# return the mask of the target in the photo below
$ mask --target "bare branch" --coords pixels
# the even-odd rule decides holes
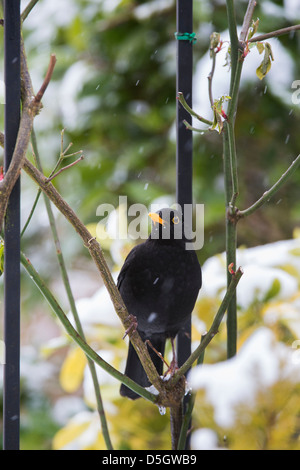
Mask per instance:
[[[300,164],[300,154],[297,157],[286,171],[272,187],[268,190],[251,206],[248,209],[237,211],[236,215],[237,219],[251,215],[254,212],[263,205],[270,200],[271,197],[275,195],[275,194],[283,185],[292,174],[296,171]]]
[[[198,114],[191,108],[190,108],[185,99],[182,92],[178,92],[178,94],[177,99],[190,115],[195,117],[200,121],[208,125],[212,125],[213,123],[213,122],[204,118]]]
[[[17,139],[14,151],[10,165],[2,181],[0,181],[0,227],[2,226],[7,207],[8,201],[12,190],[19,176],[24,160],[29,142],[34,119],[41,109],[41,99],[48,85],[52,75],[56,60],[55,55],[51,55],[50,62],[46,76],[42,85],[36,97],[33,97],[32,83],[30,75],[28,71],[26,57],[23,42],[21,48],[21,75],[22,89],[23,107]]]
[[[299,30],[300,30],[300,24],[299,24],[297,25],[296,25],[284,28],[268,33],[255,36],[250,39],[249,38],[249,43],[253,43],[256,42],[261,41],[282,35]]]
[[[55,178],[57,176],[64,171],[74,166],[82,160],[84,159],[84,155],[81,155],[77,160],[66,166],[62,168],[58,171],[52,175],[53,176],[47,178],[47,182],[49,182]]]
[[[247,38],[248,32],[252,19],[255,7],[256,7],[256,0],[250,0],[248,4],[247,10],[245,15],[244,18],[243,24],[239,39],[241,42],[245,42]]]
[[[49,84],[52,77],[52,76],[56,62],[56,58],[55,54],[51,54],[50,59],[50,61],[46,75],[42,85],[40,89],[35,97],[35,102],[38,103],[40,102]]]
[[[21,20],[24,21],[30,13],[39,0],[31,0],[29,4],[28,4],[24,10],[21,15]]]

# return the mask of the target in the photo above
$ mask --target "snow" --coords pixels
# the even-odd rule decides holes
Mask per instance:
[[[231,359],[223,362],[211,365],[206,364],[194,368],[187,377],[193,391],[204,389],[208,400],[214,406],[215,414],[215,419],[218,425],[228,428],[234,424],[236,406],[245,403],[249,405],[253,403],[258,392],[282,379],[289,379],[295,381],[300,381],[300,372],[299,365],[293,363],[291,349],[277,341],[272,331],[265,327],[261,327],[245,342],[238,355]]]
[[[286,240],[247,249],[241,247],[237,251],[237,267],[241,266],[244,273],[239,283],[237,290],[237,298],[238,304],[242,309],[246,309],[255,301],[263,301],[272,288],[274,282],[278,281],[278,293],[274,295],[274,299],[283,300],[287,299],[298,292],[298,283],[296,277],[284,270],[285,267],[292,267],[295,271],[300,273],[300,239]],[[198,297],[223,297],[226,287],[226,260],[225,253],[209,258],[202,266],[203,278],[203,286]]]
[[[93,332],[95,326],[100,325],[120,327],[120,321],[114,309],[112,301],[105,286],[102,286],[93,296],[79,299],[76,303],[78,314],[85,332]],[[115,281],[116,281],[117,276],[116,272],[113,276]],[[73,319],[69,318],[71,322],[74,323]]]
[[[218,448],[218,438],[216,434],[213,430],[206,428],[201,428],[203,429],[199,429],[192,433],[191,440],[191,450],[217,450]]]

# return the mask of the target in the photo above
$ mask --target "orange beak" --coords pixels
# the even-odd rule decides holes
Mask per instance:
[[[152,212],[148,214],[150,218],[151,218],[154,223],[154,224],[159,223],[164,226],[165,222],[157,213],[155,213]]]

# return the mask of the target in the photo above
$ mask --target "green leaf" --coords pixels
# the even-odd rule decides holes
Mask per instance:
[[[258,29],[259,22],[259,18],[258,17],[256,21],[252,20],[252,23],[249,29],[247,40],[251,39],[256,33]]]
[[[264,56],[263,60],[260,65],[256,70],[256,73],[259,79],[261,80],[266,76],[269,71],[271,67],[271,63],[274,59],[272,51],[270,44],[266,42],[267,43],[257,43],[257,48],[260,54],[264,51]]]
[[[223,96],[221,96],[218,100],[214,100],[214,103],[212,107],[214,117],[213,122],[211,129],[217,129],[220,134],[223,128],[223,121],[224,117],[226,120],[226,116],[223,109],[223,103],[231,99],[231,97],[227,95]]]

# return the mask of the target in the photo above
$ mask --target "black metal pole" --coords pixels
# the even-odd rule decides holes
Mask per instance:
[[[18,180],[11,194],[5,219],[4,236],[5,245],[4,260],[4,339],[6,352],[5,356],[3,402],[3,450],[19,450],[20,400],[20,277],[20,181]],[[4,60],[5,70],[4,75],[6,87],[5,98],[5,135],[4,170],[6,171],[10,164],[16,141],[20,118],[20,0],[4,0],[4,39],[5,55]]]
[[[192,132],[185,127],[182,120],[186,120],[191,124],[191,117],[183,107],[177,102],[177,153],[176,157],[177,171],[177,203],[184,209],[184,204],[192,204],[192,163],[193,149]],[[189,106],[192,106],[192,86],[193,64],[193,46],[192,41],[184,40],[177,40],[177,76],[176,85],[177,93],[182,92]],[[193,33],[193,0],[177,0],[177,33]],[[177,344],[178,352],[178,365],[182,365],[191,353],[191,322],[188,321],[184,330],[178,334]]]
[[[177,102],[177,150],[176,154],[177,176],[177,202],[184,211],[185,205],[192,205],[192,179],[193,169],[192,165],[193,149],[193,144],[192,133],[183,123],[184,119],[191,124],[191,117],[183,107]],[[192,107],[192,87],[193,65],[193,45],[192,41],[186,40],[177,40],[177,62],[176,85],[177,94],[181,91],[189,106]],[[177,34],[193,33],[193,0],[177,0],[177,26]],[[178,362],[179,368],[191,354],[191,320],[188,320],[183,329],[179,333],[177,339],[177,346]],[[189,448],[189,438],[186,443],[186,448]],[[186,408],[186,399],[183,407]]]

